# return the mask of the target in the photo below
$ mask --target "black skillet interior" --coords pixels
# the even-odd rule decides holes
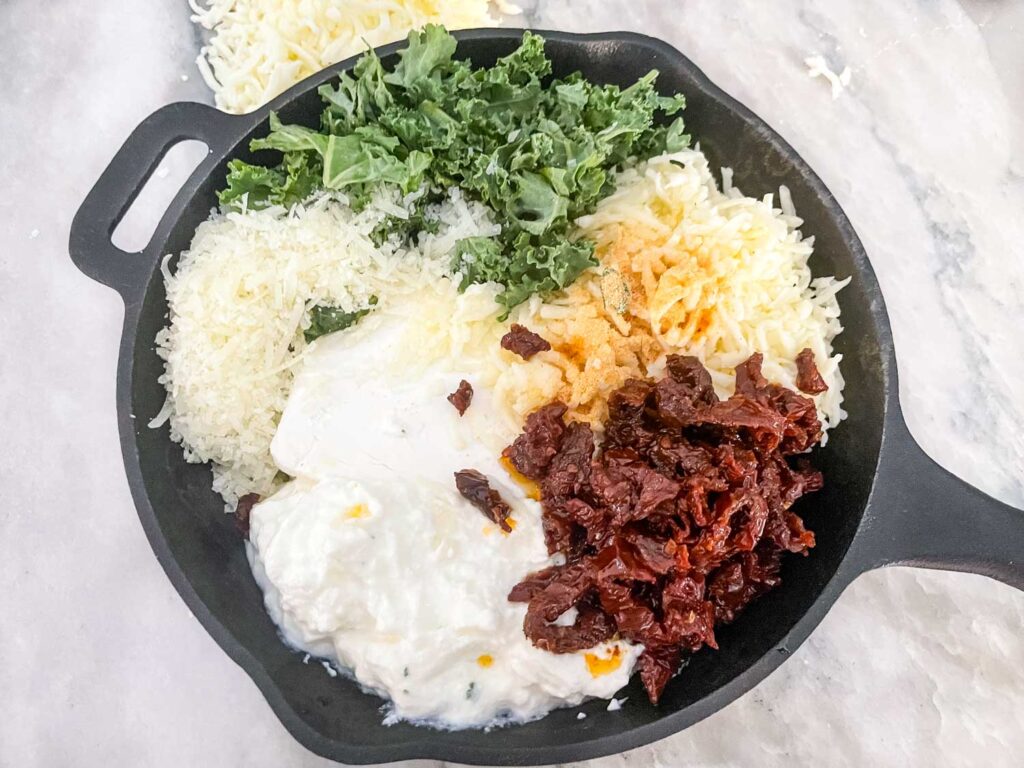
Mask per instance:
[[[693,64],[665,43],[629,33],[582,36],[544,31],[556,75],[578,70],[594,81],[627,85],[653,68],[660,70],[659,90],[686,94],[688,129],[715,167],[732,166],[736,185],[756,197],[786,185],[804,222],[803,232],[816,238],[813,273],[853,279],[841,295],[845,331],[834,345],[843,358],[847,419],[815,458],[827,478],[826,490],[801,502],[799,510],[819,540],[810,558],[791,557],[783,567],[783,586],[754,604],[734,624],[718,633],[721,650],[698,652],[668,688],[659,707],[650,706],[636,680],[623,692],[630,700],[620,712],[608,713],[602,701],[585,704],[586,720],[576,720],[576,710],[557,711],[534,723],[491,731],[442,732],[409,725],[382,726],[381,701],[286,649],[264,609],[240,540],[219,498],[212,492],[209,468],[186,463],[165,427],[153,430],[144,425],[162,406],[161,365],[152,341],[166,321],[166,298],[157,267],[161,254],[181,252],[214,205],[230,157],[249,158],[248,139],[265,133],[268,109],[233,119],[197,105],[171,105],[150,118],[129,141],[79,212],[72,232],[71,255],[84,271],[121,291],[127,305],[118,382],[118,407],[126,469],[141,519],[157,555],[180,593],[217,642],[251,675],[287,728],[309,749],[351,764],[421,757],[484,764],[540,764],[593,757],[638,746],[681,729],[720,708],[768,674],[807,635],[848,581],[865,567],[901,559],[899,551],[876,557],[871,541],[857,558],[846,557],[866,516],[888,424],[902,427],[895,398],[895,368],[887,318],[875,278],[857,237],[831,195],[796,153],[754,115],[713,86]],[[206,139],[212,153],[178,195],[144,253],[130,257],[111,250],[109,233],[167,147],[177,140],[194,137]],[[352,64],[349,60],[309,79],[272,102],[284,121],[316,125],[322,106],[315,87]],[[461,33],[458,54],[484,66],[515,48],[521,33],[513,30],[479,30]],[[380,49],[387,61],[396,46]]]

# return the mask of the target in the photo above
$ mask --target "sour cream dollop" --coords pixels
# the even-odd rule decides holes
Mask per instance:
[[[540,506],[510,480],[498,460],[501,448],[515,436],[495,412],[486,385],[493,349],[466,350],[456,357],[424,350],[422,319],[442,308],[452,318],[482,300],[476,288],[461,295],[450,285],[378,310],[354,329],[321,339],[301,365],[272,447],[275,462],[295,479],[251,511],[254,572],[264,589],[268,610],[289,642],[297,648],[335,660],[365,686],[392,700],[393,717],[458,728],[534,719],[556,707],[577,704],[587,697],[609,698],[627,683],[641,647],[616,640],[578,654],[553,654],[535,648],[523,633],[524,605],[507,602],[508,591],[527,574],[553,563],[543,543]],[[469,467],[483,472],[513,508],[514,530],[506,535],[456,492],[452,473]],[[475,387],[473,403],[462,418],[446,398],[464,377]],[[477,340],[497,349],[498,325],[495,336]]]

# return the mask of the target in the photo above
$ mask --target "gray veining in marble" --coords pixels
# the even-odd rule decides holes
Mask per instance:
[[[290,740],[247,677],[210,640],[169,585],[144,540],[122,472],[114,415],[114,366],[122,312],[117,295],[77,274],[65,253],[70,219],[83,195],[131,129],[152,110],[174,99],[210,99],[193,66],[196,37],[180,0],[91,2],[6,0],[0,11],[0,344],[0,489],[0,766],[327,766]],[[965,479],[1018,507],[1024,504],[1024,4],[1011,0],[828,1],[766,0],[539,0],[518,23],[572,30],[632,29],[664,37],[693,59],[712,79],[764,117],[811,163],[839,199],[866,244],[887,299],[898,351],[903,405],[913,432],[932,456]],[[810,640],[775,674],[733,705],[687,731],[647,748],[585,764],[589,768],[629,766],[848,766],[1019,765],[1024,743],[1024,595],[979,576],[892,569],[866,575],[849,588]],[[809,79],[802,59],[816,53],[853,72],[850,88],[834,102],[824,81]]]

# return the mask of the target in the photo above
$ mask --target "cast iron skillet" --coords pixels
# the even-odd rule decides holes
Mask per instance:
[[[593,81],[628,85],[653,67],[660,70],[659,90],[685,93],[687,125],[715,166],[732,166],[736,183],[748,194],[758,196],[788,185],[807,234],[816,237],[814,272],[853,278],[840,295],[845,330],[836,343],[847,383],[845,406],[850,415],[815,459],[827,477],[826,490],[801,502],[799,510],[819,540],[810,556],[785,559],[782,586],[753,604],[734,624],[717,632],[721,650],[699,652],[669,686],[659,707],[650,706],[636,679],[625,691],[630,700],[620,712],[608,713],[600,700],[582,706],[588,717],[578,722],[575,709],[557,711],[534,723],[491,731],[441,732],[409,725],[381,726],[381,701],[340,678],[332,679],[282,643],[264,608],[233,522],[212,490],[209,468],[185,463],[167,430],[146,428],[165,400],[153,339],[166,320],[166,299],[158,265],[162,255],[183,251],[213,206],[230,157],[250,158],[249,139],[266,133],[268,110],[277,109],[284,121],[316,125],[322,107],[315,88],[354,64],[353,58],[309,78],[255,113],[231,117],[196,103],[172,103],[150,116],[134,131],[85,200],[72,225],[69,250],[76,265],[89,276],[117,290],[126,303],[117,380],[118,420],[128,479],[142,524],[159,561],[186,603],[218,643],[251,676],[287,729],[312,752],[351,764],[426,758],[478,764],[533,765],[586,759],[633,748],[672,734],[715,712],[768,676],[807,636],[854,577],[878,566],[901,564],[977,572],[1024,589],[1024,514],[983,494],[934,464],[911,438],[900,410],[891,331],[879,287],[860,241],[832,195],[797,153],[759,118],[713,85],[690,61],[664,42],[631,33],[589,35],[543,32],[557,75],[579,69]],[[184,139],[202,139],[211,150],[176,197],[143,252],[128,254],[111,245],[110,233],[168,149]],[[488,28],[458,33],[459,55],[485,66],[517,47],[521,32]],[[395,57],[396,44],[378,50],[386,61]]]

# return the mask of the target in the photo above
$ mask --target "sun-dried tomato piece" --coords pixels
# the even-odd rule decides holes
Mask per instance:
[[[490,520],[498,525],[507,533],[513,530],[507,520],[511,512],[509,505],[503,500],[498,492],[491,488],[487,477],[478,471],[471,468],[454,472],[456,486],[460,494],[470,502]]]
[[[551,344],[538,334],[519,324],[512,324],[511,328],[502,338],[500,342],[501,347],[527,360],[531,359],[537,353],[551,349]]]
[[[765,549],[754,553],[740,553],[732,560],[711,574],[708,589],[709,599],[714,606],[716,621],[729,624],[744,607],[779,583],[780,552],[774,549],[770,550]]]
[[[678,561],[676,555],[678,547],[675,541],[654,535],[645,534],[636,526],[624,529],[621,538],[632,546],[640,564],[651,572],[659,576],[664,576],[676,567]]]
[[[541,483],[542,498],[565,498],[578,495],[589,481],[591,462],[595,445],[592,431],[588,424],[574,422],[567,426],[558,451],[548,465],[546,475]]]
[[[465,412],[469,407],[473,398],[474,391],[471,384],[463,378],[460,382],[456,390],[447,396],[447,400],[455,407],[461,417]]]
[[[615,633],[615,624],[609,616],[598,608],[587,604],[579,605],[576,619],[572,625],[564,626],[548,622],[529,609],[524,622],[524,631],[536,647],[556,653],[570,653],[590,648],[611,638]]]
[[[503,454],[521,474],[532,480],[541,480],[549,464],[559,450],[566,427],[563,417],[568,408],[564,404],[556,401],[542,407],[528,416],[526,420],[523,433],[509,446],[504,449]]]
[[[787,423],[779,450],[784,456],[805,452],[815,445],[821,439],[821,425],[813,400],[783,387],[772,385],[769,396],[770,405],[786,418]]]
[[[623,638],[636,642],[648,642],[653,638],[660,638],[660,625],[652,608],[635,586],[618,582],[608,582],[600,585],[598,589],[598,596],[602,609],[613,617],[617,630]]]
[[[694,423],[693,419],[719,403],[719,399],[714,390],[710,375],[695,357],[670,355],[666,364],[669,376],[657,382],[655,386],[656,402],[659,416],[665,425],[671,427],[682,427]]]
[[[524,622],[524,632],[538,648],[557,653],[567,653],[589,648],[612,637],[615,632],[615,625],[611,618],[586,597],[594,587],[592,577],[582,565],[560,567],[558,574],[538,590],[541,581],[546,579],[546,572],[534,575],[529,591],[532,592]],[[553,623],[571,608],[577,608],[577,617],[572,625],[560,625]],[[521,596],[518,586],[513,589],[512,595]]]
[[[729,430],[742,430],[747,431],[757,446],[766,452],[771,452],[781,444],[787,425],[786,418],[767,406],[755,400],[741,398],[728,399],[698,412],[690,423],[694,425],[704,425]]]
[[[670,476],[675,473],[682,476],[705,477],[718,474],[713,452],[707,445],[690,441],[677,431],[665,430],[652,444],[647,455],[656,468]]]
[[[655,385],[655,400],[658,416],[661,422],[671,428],[679,428],[693,424],[699,410],[703,408],[702,404],[697,401],[693,389],[671,378],[664,378]]]
[[[561,566],[552,566],[531,574],[512,588],[508,596],[509,602],[528,602],[545,589],[562,571]]]
[[[781,452],[785,455],[805,452],[821,439],[821,426],[814,401],[792,390],[766,381],[761,372],[763,356],[756,352],[736,369],[736,394],[757,402],[773,410],[786,421],[780,445]]]
[[[624,470],[624,466],[637,459],[629,458],[636,455],[627,449],[608,449],[600,459],[592,462],[590,480],[590,497],[595,504],[606,509],[609,516],[620,525],[629,520],[633,509],[634,501],[634,488],[631,480]]]
[[[251,510],[260,500],[260,496],[254,493],[250,493],[239,498],[234,512],[235,527],[243,537],[248,538],[250,527],[250,522]]]
[[[695,403],[708,406],[718,402],[719,398],[715,392],[710,374],[697,358],[692,356],[669,355],[666,360],[666,367],[670,377],[675,381],[689,389],[692,393],[691,398]]]
[[[812,351],[808,348],[804,348],[797,356],[796,360],[797,370],[796,384],[799,390],[807,394],[817,394],[827,391],[828,387],[817,368]]]
[[[659,573],[649,568],[635,546],[622,536],[617,535],[612,538],[611,542],[585,561],[586,566],[596,581],[601,582],[612,580],[629,580],[653,583],[658,580]]]
[[[763,355],[759,353],[754,353],[735,369],[735,394],[755,399],[761,391],[769,385],[762,373]]]
[[[681,660],[681,653],[678,648],[668,647],[663,647],[656,649],[646,649],[637,660],[637,666],[642,682],[652,704],[657,704],[664,689],[672,677],[677,673]]]
[[[642,425],[643,419],[646,409],[652,404],[654,385],[649,382],[630,378],[623,386],[611,394],[608,401],[609,417],[605,427],[605,435],[604,444],[606,448],[639,448],[653,440],[654,435]]]
[[[671,479],[646,464],[630,466],[627,471],[632,477],[636,490],[636,500],[632,517],[635,520],[648,518],[664,509],[670,509],[674,507],[674,501],[683,488],[678,481]]]
[[[585,530],[586,545],[595,546],[605,540],[610,521],[604,508],[592,506],[584,500],[577,498],[570,498],[564,503],[563,508],[566,519]]]
[[[577,559],[578,549],[585,534],[577,535],[578,529],[574,522],[571,512],[568,507],[569,500],[562,498],[547,498],[542,500],[542,527],[544,534],[545,542],[549,555],[558,552],[565,554],[572,560]]]
[[[690,559],[703,573],[725,559],[733,549],[729,545],[729,537],[732,532],[732,517],[748,504],[751,494],[747,489],[739,488],[719,495],[711,506],[713,519],[701,532],[696,543],[690,549]]]

